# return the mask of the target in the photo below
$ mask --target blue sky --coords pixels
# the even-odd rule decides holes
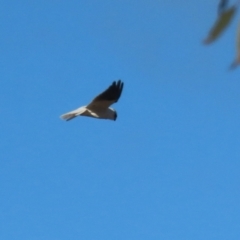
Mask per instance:
[[[0,121],[0,240],[49,240],[82,239],[87,240],[154,239],[176,240],[199,239],[240,240],[240,179],[239,175],[240,161],[240,93],[240,69],[231,72],[227,70],[235,57],[235,40],[238,18],[238,14],[223,36],[210,46],[202,46],[202,42],[217,17],[217,1],[164,1],[160,0],[138,1],[125,0],[119,1],[71,1],[51,0],[33,1],[1,0],[0,74],[1,78],[0,97],[1,116]],[[58,116],[85,104],[119,78],[126,83],[121,98],[114,107],[118,112],[118,121],[99,120],[83,117],[67,122],[62,121]]]

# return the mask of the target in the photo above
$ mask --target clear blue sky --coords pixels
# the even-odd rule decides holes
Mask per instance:
[[[0,240],[123,240],[145,239],[184,240],[188,239],[201,240],[240,240],[240,68],[230,73],[227,69],[235,57],[235,43],[238,15],[221,38],[212,45],[206,47],[201,44],[216,18],[218,1],[167,1],[159,0],[139,1],[125,0],[119,1],[101,0],[78,1],[48,0],[36,1],[2,0],[0,11],[0,76],[1,80],[0,89]],[[109,86],[113,80],[123,79],[125,85],[121,99],[114,107],[118,112],[117,122],[80,117],[68,122],[61,121],[59,115],[86,104],[95,96]]]

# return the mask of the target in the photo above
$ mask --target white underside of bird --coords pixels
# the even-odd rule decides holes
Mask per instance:
[[[60,117],[64,120],[70,120],[78,116],[86,116],[95,118],[106,119],[115,120],[116,118],[116,112],[114,109],[110,108],[92,108],[87,106],[83,106],[79,108],[64,114]]]
[[[117,116],[117,115],[116,111],[112,108],[110,108],[110,105],[117,102],[121,95],[123,87],[123,84],[120,79],[119,81],[115,81],[103,92],[93,99],[91,103],[85,106],[83,106],[74,110],[61,115],[62,120],[70,120],[78,116],[84,116],[102,119],[116,120]]]

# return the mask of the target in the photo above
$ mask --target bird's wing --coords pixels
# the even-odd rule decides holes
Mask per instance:
[[[103,92],[93,99],[92,101],[87,107],[91,108],[92,107],[98,107],[107,108],[112,104],[116,102],[117,102],[121,95],[123,88],[124,85],[122,81],[121,83],[121,80],[116,81],[118,82],[115,81]]]

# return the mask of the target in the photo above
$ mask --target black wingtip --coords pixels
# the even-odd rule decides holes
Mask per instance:
[[[110,87],[113,91],[115,94],[115,101],[116,103],[119,99],[121,95],[123,88],[124,84],[120,79],[116,81],[113,81],[112,85]]]
[[[119,99],[122,93],[123,88],[124,84],[121,80],[118,80],[117,83],[118,93],[119,93],[117,101]]]
[[[116,80],[118,81],[113,81],[111,85],[102,93],[96,97],[93,101],[98,101],[102,100],[116,102],[118,101],[121,95],[123,88],[123,82],[120,80]]]

